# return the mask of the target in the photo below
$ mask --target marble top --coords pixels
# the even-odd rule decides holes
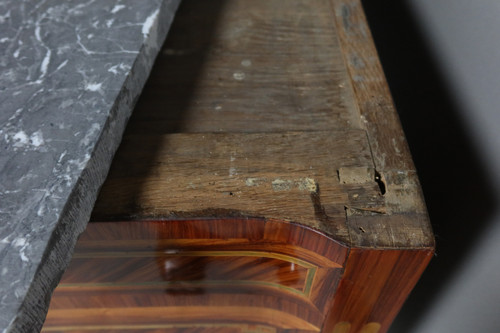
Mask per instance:
[[[155,57],[165,37],[180,0],[0,0],[0,332],[24,332],[39,331],[48,305],[48,297],[69,261],[77,236],[85,228],[99,188],[102,184],[134,104],[146,80]]]

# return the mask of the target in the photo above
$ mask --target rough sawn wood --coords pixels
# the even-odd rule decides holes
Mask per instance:
[[[434,241],[416,172],[359,1],[325,0],[255,0],[211,1],[185,0],[132,117],[92,216],[93,221],[80,239],[71,265],[54,295],[45,331],[71,331],[88,330],[110,332],[126,329],[141,332],[289,332],[384,333],[433,255]]]

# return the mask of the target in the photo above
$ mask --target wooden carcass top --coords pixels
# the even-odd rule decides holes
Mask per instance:
[[[93,220],[168,219],[203,217],[261,217],[303,224],[320,231],[351,247],[390,248],[433,248],[434,241],[414,165],[359,1],[334,0],[236,1],[185,2],[152,71],[150,78],[136,107],[93,213]]]
[[[434,241],[416,173],[359,0],[184,0],[170,32],[134,112],[92,214],[93,221],[79,239],[72,262],[54,294],[45,327],[48,332],[71,328],[100,329],[161,328],[173,332],[187,332],[189,325],[201,331],[213,332],[215,322],[226,332],[293,332],[384,333],[432,256]]]

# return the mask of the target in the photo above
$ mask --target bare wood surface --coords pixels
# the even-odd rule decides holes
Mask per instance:
[[[361,2],[357,0],[330,0],[333,5],[338,36],[340,43],[345,64],[349,74],[357,103],[360,111],[362,127],[366,129],[372,146],[375,164],[380,171],[393,170],[415,170],[411,157],[390,92],[363,10]]]
[[[255,216],[280,219],[301,223],[328,233],[345,242],[350,241],[345,225],[346,214],[345,209],[349,194],[356,197],[356,207],[367,209],[381,197],[375,178],[345,184],[340,181],[338,172],[358,168],[373,169],[370,152],[364,131],[353,130],[344,132],[303,132],[239,134],[172,134],[163,136],[143,137],[130,136],[123,142],[121,151],[116,157],[109,177],[101,192],[93,214],[95,220],[119,219],[230,216]],[[150,141],[156,144],[154,158],[150,158],[148,149]]]
[[[420,187],[374,46],[359,2],[325,1],[295,1],[284,9],[280,1],[215,1],[210,4],[187,0],[182,7],[126,131],[125,141],[138,140],[140,146],[128,148],[148,151],[141,155],[120,149],[112,170],[119,170],[117,164],[136,164],[131,160],[141,159],[143,174],[148,173],[152,162],[161,158],[166,138],[160,135],[172,133],[207,133],[211,132],[256,133],[295,131],[306,131],[304,137],[314,138],[317,132],[331,131],[333,136],[342,137],[348,142],[347,129],[362,129],[366,131],[372,159],[368,185],[373,186],[373,177],[377,175],[383,196],[370,191],[362,193],[356,187],[367,188],[362,184],[341,182],[349,195],[344,202],[337,201],[322,218],[339,220],[347,208],[347,225],[353,245],[392,248],[402,245],[432,247],[434,241]],[[137,176],[120,191],[114,179],[106,183],[93,215],[93,219],[133,217],[192,216],[197,213],[232,213],[272,217],[277,217],[276,205],[282,205],[285,218],[317,226],[319,213],[312,217],[310,199],[299,200],[301,208],[289,206],[296,198],[275,192],[276,197],[262,200],[262,193],[249,186],[241,192],[241,182],[245,176],[240,172],[237,182],[222,182],[216,177],[210,181],[218,183],[212,188],[196,185],[197,168],[208,165],[220,177],[230,169],[229,160],[208,159],[200,156],[199,162],[193,156],[190,164],[174,167],[176,160],[153,162],[165,166],[163,172],[176,168],[179,182],[167,184],[163,173],[159,182],[153,175],[144,178],[144,185],[156,184],[147,194]],[[282,151],[279,159],[274,160],[276,170],[252,170],[255,177],[268,178],[269,173],[274,173],[272,181],[281,179],[285,170],[279,166],[285,160],[320,159],[327,154],[335,158],[336,152],[318,139],[316,146],[299,144],[288,152]],[[166,205],[171,196],[162,201],[159,186],[173,186],[171,193],[191,182],[198,192],[181,190],[176,194],[179,199]],[[272,138],[251,142],[263,151],[253,154],[254,161],[266,155],[263,148],[272,145]],[[200,143],[193,135],[191,145],[199,147],[198,153],[210,148],[210,143]],[[337,190],[330,179],[318,185],[323,192]],[[308,178],[305,172],[288,168],[289,177]],[[198,210],[192,203],[192,195],[203,198]],[[239,192],[227,201],[221,192]],[[127,209],[113,210],[122,199]],[[346,232],[340,231],[338,239],[346,239]],[[217,200],[210,203],[212,193],[217,193]],[[288,183],[298,181],[290,178],[281,180]],[[258,201],[258,209],[248,209]],[[342,229],[323,229],[334,232]],[[116,178],[112,171],[109,179]],[[223,145],[219,149],[232,149]],[[210,180],[205,174],[203,182]]]
[[[275,0],[234,0],[230,1],[213,0],[203,3],[188,1],[183,4],[183,13],[176,16],[175,24],[160,55],[128,128],[130,134],[178,132],[256,132],[302,130],[322,130],[360,128],[360,122],[356,104],[341,53],[330,4],[322,0],[289,0],[285,3]]]
[[[168,322],[183,317],[186,321],[200,313],[207,319],[224,310],[231,324],[252,306],[263,308],[271,301],[282,305],[273,309],[288,313],[275,323],[257,310],[259,330],[266,332],[283,332],[294,327],[293,332],[382,333],[386,330],[431,257],[434,241],[417,176],[359,0],[289,0],[285,7],[280,0],[224,1],[184,0],[170,34],[133,115],[94,210],[92,226],[83,235],[71,271],[57,294],[52,323],[59,327],[70,325],[72,316],[80,324],[90,326],[88,319],[70,309],[78,300],[87,304],[87,314],[104,320],[106,316],[93,308],[104,302],[111,314],[116,314],[115,330],[122,316],[115,308],[141,300],[160,313],[160,308],[176,305],[172,316],[166,316],[159,329],[174,330]],[[181,293],[171,298],[160,296],[158,288],[136,290],[124,285],[136,279],[179,287],[180,278],[199,285],[202,296]],[[165,264],[165,253],[174,247],[185,252],[181,260],[184,266],[177,274],[154,271]],[[291,295],[306,289],[310,266],[293,267],[298,261],[317,266],[315,281],[327,282],[310,289],[310,299]],[[227,283],[223,292],[206,281],[212,279],[229,282],[237,278],[259,285],[257,289],[239,289]],[[135,271],[133,278],[97,273],[84,277],[94,264],[103,271],[115,264],[116,272]],[[136,251],[142,247],[152,250],[151,254],[110,258],[118,252]],[[240,253],[237,258],[213,252],[198,255],[207,248]],[[152,219],[163,221],[162,232],[149,234]],[[247,332],[247,321],[240,326],[224,326],[223,331]],[[264,286],[270,283],[286,291],[286,296]],[[265,222],[266,234],[255,231]],[[175,326],[176,333],[193,327]],[[289,228],[308,231],[288,233]],[[235,267],[233,276],[223,274]],[[198,327],[208,333],[213,327]],[[272,257],[264,254],[272,246]],[[229,306],[235,306],[235,312],[229,313]],[[99,299],[101,291],[108,297]]]
[[[408,247],[416,246],[434,248],[434,238],[428,217],[423,196],[406,140],[383,71],[361,4],[360,0],[330,0],[335,14],[337,32],[345,64],[359,109],[362,128],[366,129],[373,155],[373,161],[386,190],[385,199],[388,216],[381,216],[364,219],[348,218],[348,226],[352,235],[353,245],[389,248],[399,247],[406,243]]]

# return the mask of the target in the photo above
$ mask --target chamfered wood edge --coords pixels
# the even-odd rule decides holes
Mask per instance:
[[[360,218],[354,217],[347,211],[347,223],[353,247],[392,248],[400,247],[433,249],[435,245],[434,236],[427,212],[423,195],[410,152],[378,55],[360,0],[330,0],[335,17],[339,40],[355,98],[358,104],[362,126],[367,133],[375,167],[378,173],[378,178],[383,189],[387,208],[386,213]]]

